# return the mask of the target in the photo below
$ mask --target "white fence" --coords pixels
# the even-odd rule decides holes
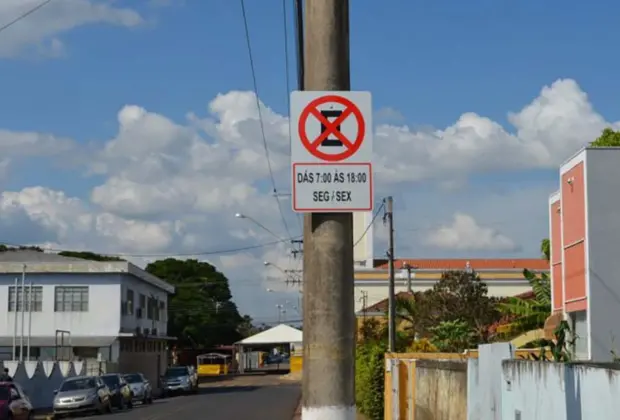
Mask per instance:
[[[14,381],[20,384],[30,399],[35,409],[51,408],[54,396],[54,390],[58,389],[64,378],[86,374],[87,368],[86,362],[26,362],[4,361],[1,368],[7,368]]]

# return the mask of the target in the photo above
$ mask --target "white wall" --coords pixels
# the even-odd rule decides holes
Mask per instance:
[[[588,149],[586,153],[586,190],[587,196],[586,213],[587,217],[586,262],[587,266],[586,283],[588,290],[588,326],[590,331],[589,344],[590,348],[589,359],[599,361],[611,360],[612,349],[620,354],[620,285],[620,259],[617,254],[620,247],[620,184],[617,180],[620,176],[620,166],[618,162],[620,150],[603,148],[601,149]]]
[[[143,310],[143,316],[141,319],[137,317],[137,312],[135,309],[133,314],[127,314],[122,316],[121,325],[124,331],[134,332],[136,327],[152,329],[156,328],[160,336],[167,334],[167,318],[168,306],[167,292],[155,287],[132,276],[123,276],[121,285],[122,295],[121,301],[127,301],[127,289],[133,290],[135,300],[134,307],[136,310],[139,306],[139,297],[141,293],[148,299],[149,296],[154,296],[158,301],[162,301],[166,304],[165,309],[160,315],[160,321],[149,320],[147,317],[147,311],[146,306]]]
[[[603,365],[548,363],[520,360],[503,361],[503,382],[502,386],[503,402],[503,419],[515,419],[515,413],[521,412],[521,420],[616,420],[620,411],[620,371]]]
[[[70,331],[72,336],[118,336],[120,321],[120,274],[61,274],[27,274],[26,281],[27,286],[31,280],[34,286],[42,286],[43,290],[42,312],[32,312],[32,336],[42,336],[53,337],[56,330],[65,330]],[[55,294],[54,289],[56,285],[69,286],[89,286],[89,303],[88,312],[54,312],[54,305]],[[13,336],[15,322],[17,322],[18,334],[21,330],[21,313],[8,312],[9,287],[14,285],[15,275],[1,274],[0,279],[0,336]],[[26,314],[24,329],[27,333],[28,325],[28,314]]]

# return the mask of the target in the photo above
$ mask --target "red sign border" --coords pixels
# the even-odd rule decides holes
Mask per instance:
[[[353,156],[359,149],[365,140],[366,128],[366,124],[363,116],[358,106],[352,101],[345,97],[338,95],[324,95],[313,100],[306,105],[300,114],[298,122],[298,132],[300,140],[305,149],[312,155],[327,162],[339,162]],[[335,102],[345,106],[345,110],[350,109],[358,124],[358,132],[352,148],[338,154],[332,155],[322,152],[312,147],[312,143],[308,138],[306,131],[306,127],[307,121],[313,109],[317,110],[318,106],[328,102]]]
[[[303,213],[337,213],[360,212],[364,212],[373,211],[373,195],[374,189],[373,178],[372,163],[359,163],[355,162],[339,163],[322,163],[315,162],[311,163],[293,163],[292,168],[292,203],[293,211]],[[296,203],[296,199],[297,195],[295,177],[296,167],[300,165],[303,166],[368,166],[369,171],[370,193],[370,200],[368,208],[356,208],[352,209],[350,208],[344,209],[340,208],[332,209],[317,209],[297,208]]]

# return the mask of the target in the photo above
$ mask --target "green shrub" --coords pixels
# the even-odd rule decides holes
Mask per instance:
[[[364,343],[358,346],[356,352],[356,402],[358,410],[370,420],[383,420],[384,412],[384,370],[385,368],[384,355],[387,349],[384,342],[375,341]]]

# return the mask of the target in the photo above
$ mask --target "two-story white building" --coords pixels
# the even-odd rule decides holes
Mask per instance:
[[[26,358],[28,342],[30,343],[30,358],[42,360],[76,358],[114,363],[122,370],[147,370],[160,371],[167,362],[166,352],[167,344],[167,312],[168,296],[175,292],[173,286],[127,261],[100,262],[60,256],[48,253],[21,250],[0,253],[0,359],[9,360],[15,354],[19,361],[21,352]]]

